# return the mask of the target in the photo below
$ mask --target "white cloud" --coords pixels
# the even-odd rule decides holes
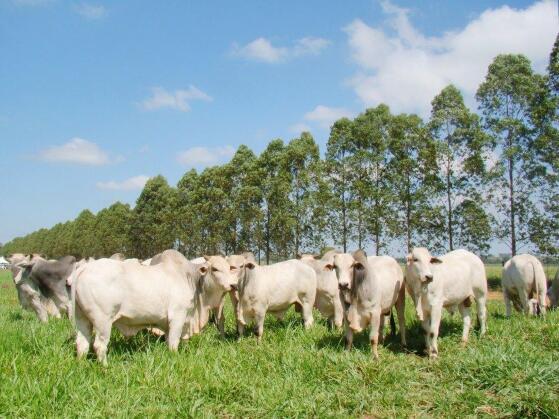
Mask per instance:
[[[210,148],[206,147],[195,147],[179,152],[177,156],[177,161],[182,164],[191,167],[201,167],[216,164],[229,159],[235,154],[235,148],[227,144],[226,146],[222,146]]]
[[[152,96],[140,103],[145,110],[154,110],[162,108],[169,108],[178,110],[183,112],[187,112],[191,109],[190,102],[196,100],[200,100],[208,102],[214,100],[209,95],[192,85],[191,85],[185,90],[177,90],[170,92],[160,87],[152,88]]]
[[[119,182],[113,180],[105,182],[97,182],[96,184],[97,188],[107,190],[135,190],[142,189],[150,177],[143,175],[135,176]]]
[[[302,38],[296,41],[292,47],[285,47],[274,46],[267,38],[260,37],[243,46],[234,44],[232,52],[234,55],[251,60],[269,63],[276,63],[284,61],[290,58],[299,57],[307,55],[318,55],[322,50],[328,46],[330,42],[326,39],[314,37],[308,37]]]
[[[337,120],[344,117],[352,118],[354,113],[344,108],[340,108],[330,107],[322,105],[318,105],[312,110],[304,114],[303,119],[304,122],[297,123],[289,127],[289,131],[296,134],[299,134],[304,131],[312,131],[313,127],[325,130],[329,129],[333,124]]]
[[[309,132],[311,131],[311,127],[307,124],[303,123],[298,123],[294,124],[289,127],[289,131],[295,134],[299,134],[303,132]]]
[[[76,12],[85,18],[94,20],[96,19],[100,19],[106,16],[107,12],[106,8],[102,5],[95,5],[87,3],[82,3],[74,7]]]
[[[100,148],[97,144],[81,138],[75,137],[63,145],[50,147],[42,151],[38,155],[39,159],[51,162],[62,162],[86,165],[103,165],[109,163],[109,157],[107,153]]]
[[[378,27],[371,27],[358,18],[343,29],[347,34],[352,58],[360,70],[348,81],[358,96],[367,107],[387,103],[397,112],[417,112],[425,116],[429,113],[431,100],[449,83],[453,83],[464,92],[468,103],[472,104],[475,91],[485,76],[488,66],[496,55],[503,53],[522,53],[530,58],[536,70],[541,71],[545,68],[557,31],[557,3],[551,0],[543,0],[523,9],[516,9],[506,6],[487,10],[471,21],[463,28],[434,37],[426,37],[412,25],[409,19],[410,11],[396,6],[387,1],[382,2],[383,11],[387,18],[388,30]]]
[[[307,121],[313,122],[317,124],[322,128],[329,128],[337,120],[344,117],[352,118],[352,112],[344,108],[336,108],[319,105],[316,108],[309,112],[304,115],[304,119]]]

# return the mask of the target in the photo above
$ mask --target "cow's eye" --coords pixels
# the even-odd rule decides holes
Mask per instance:
[[[413,262],[418,262],[419,260],[417,258],[413,258]]]
[[[214,267],[213,268],[212,266],[211,271],[214,272],[218,271],[218,269]]]
[[[230,266],[230,270],[233,271],[237,269],[238,268],[234,266]]]

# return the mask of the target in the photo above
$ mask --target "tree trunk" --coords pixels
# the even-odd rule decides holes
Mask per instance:
[[[509,166],[508,170],[509,180],[509,194],[510,216],[510,223],[511,245],[511,250],[512,256],[515,256],[517,250],[515,222],[515,211],[516,211],[514,199],[514,192],[515,194],[514,185],[514,178],[513,167],[514,163],[512,155],[508,160]]]
[[[453,228],[452,221],[453,213],[451,197],[451,187],[450,174],[450,170],[447,169],[447,203],[448,223],[447,227],[449,242],[449,251],[454,250],[453,239]]]

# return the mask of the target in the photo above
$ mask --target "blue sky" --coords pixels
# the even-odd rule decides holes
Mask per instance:
[[[340,116],[351,116],[385,101],[395,112],[416,112],[427,117],[431,98],[450,81],[460,86],[469,104],[475,106],[473,95],[492,57],[501,52],[527,53],[537,70],[543,71],[558,27],[556,1],[362,1],[340,2],[308,1],[249,1],[227,2],[205,1],[168,1],[75,2],[59,0],[0,0],[0,143],[3,155],[0,180],[3,196],[0,208],[0,242],[74,217],[85,207],[95,212],[118,200],[133,203],[147,177],[163,173],[173,185],[186,170],[227,161],[238,144],[246,144],[258,153],[273,138],[292,139],[304,128],[311,131],[322,147],[326,142],[329,125]]]

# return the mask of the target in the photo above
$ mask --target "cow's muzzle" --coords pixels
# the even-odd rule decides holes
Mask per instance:
[[[339,291],[340,290],[349,290],[349,284],[345,283],[341,284],[338,284]]]

